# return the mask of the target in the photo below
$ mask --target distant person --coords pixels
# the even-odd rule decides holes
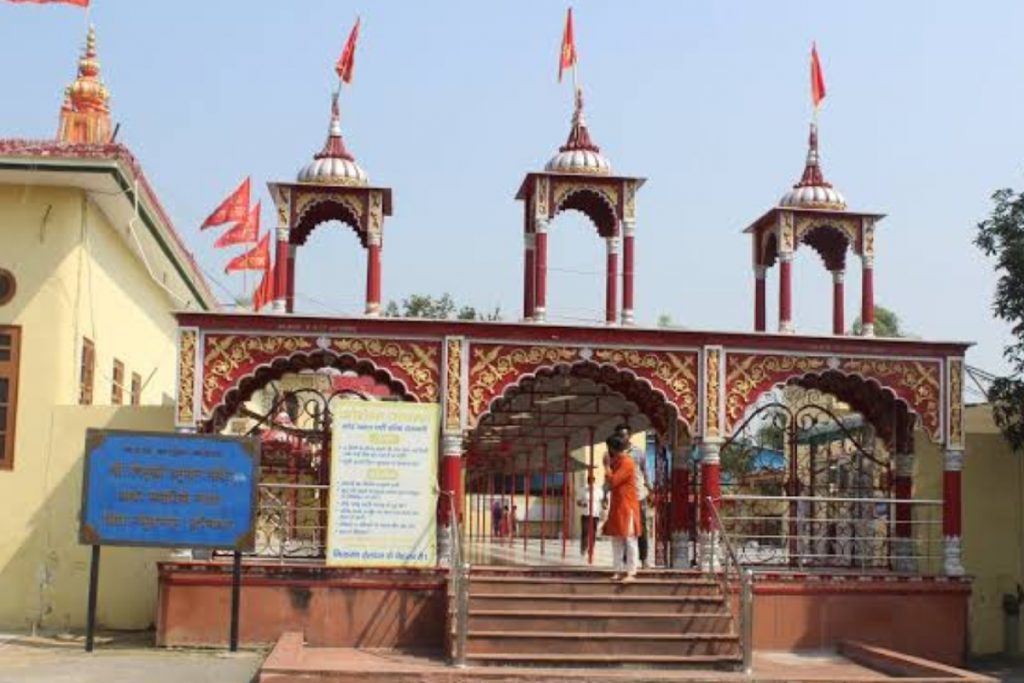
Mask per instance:
[[[501,511],[499,533],[500,536],[505,537],[509,536],[510,532],[510,517],[508,505],[501,505]]]
[[[625,424],[620,424],[615,427],[615,433],[625,438],[629,445],[628,451],[636,466],[636,478],[637,498],[640,506],[641,524],[641,532],[637,541],[639,559],[643,568],[649,568],[648,556],[649,546],[648,542],[647,519],[648,514],[647,501],[650,493],[645,464],[646,459],[642,450],[631,444],[631,432],[629,426]]]
[[[581,516],[580,549],[581,555],[586,555],[594,543],[597,531],[598,522],[601,512],[604,495],[603,487],[599,486],[596,480],[591,480],[588,485],[583,488],[577,498],[577,505],[582,509]]]
[[[493,499],[491,507],[491,524],[492,536],[498,536],[501,534],[503,511],[502,502],[498,499]]]
[[[637,498],[636,465],[628,453],[628,441],[619,433],[614,433],[605,441],[608,451],[606,477],[606,483],[610,492],[610,502],[608,516],[602,531],[612,539],[612,553],[614,568],[613,580],[631,581],[635,579],[638,553],[637,538],[641,532],[641,519],[639,502]]]

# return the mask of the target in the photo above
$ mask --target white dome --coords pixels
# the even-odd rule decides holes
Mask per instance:
[[[833,209],[838,210],[844,210],[847,206],[845,198],[840,192],[829,186],[816,185],[814,186],[798,186],[785,193],[779,201],[779,205],[783,207]]]
[[[545,170],[554,173],[611,174],[611,162],[603,155],[598,152],[587,149],[572,149],[559,152],[546,163]]]
[[[365,172],[354,160],[338,157],[316,158],[299,171],[297,178],[299,182],[364,186],[368,184],[368,178]]]

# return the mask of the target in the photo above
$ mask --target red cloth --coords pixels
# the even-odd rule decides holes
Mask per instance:
[[[817,108],[826,96],[826,89],[823,72],[817,50],[816,45],[812,42],[811,61],[811,70],[810,74],[811,82],[811,95],[813,106]]]
[[[344,47],[343,51],[336,64],[335,69],[338,76],[344,83],[350,83],[352,79],[354,64],[354,59],[360,24],[360,20],[358,17],[356,22],[352,29]]]
[[[619,453],[612,458],[610,472],[606,474],[606,481],[610,487],[610,502],[608,516],[603,527],[603,533],[608,536],[623,538],[629,536],[639,537],[641,533],[641,517],[636,482],[637,470],[633,460],[627,453]],[[632,518],[632,531],[630,527],[630,518]]]
[[[260,224],[261,202],[257,202],[257,204],[250,210],[245,218],[220,236],[213,245],[218,248],[238,244],[251,244],[257,242],[260,230]]]
[[[265,271],[270,269],[269,233],[268,231],[259,242],[256,247],[245,253],[232,259],[227,265],[225,269],[225,273],[229,273],[233,271],[248,270],[261,270]]]
[[[9,0],[10,2],[21,3],[46,4],[56,3],[65,4],[69,4],[81,7],[88,7],[90,0]]]
[[[227,197],[205,220],[201,225],[201,229],[226,223],[245,220],[249,212],[250,200],[250,178],[247,177],[238,188]]]
[[[564,70],[576,65],[577,59],[577,55],[574,37],[572,15],[572,7],[568,9],[567,17],[560,54],[558,81],[561,82]]]
[[[277,298],[276,283],[277,279],[276,274],[276,267],[268,267],[264,272],[263,276],[253,296],[253,303],[254,311],[259,312],[266,305],[272,302]]]

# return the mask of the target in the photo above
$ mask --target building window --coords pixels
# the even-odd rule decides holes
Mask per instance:
[[[14,455],[15,421],[17,398],[20,340],[20,327],[0,326],[0,469],[12,469]]]
[[[121,405],[123,402],[123,398],[124,376],[125,372],[124,365],[121,361],[114,359],[112,377],[112,388],[111,401],[112,405]]]
[[[141,377],[138,373],[132,373],[131,380],[131,406],[137,406],[141,405],[142,382]]]
[[[0,305],[4,305],[13,299],[16,291],[16,282],[14,276],[10,271],[0,268]]]
[[[80,379],[80,390],[79,403],[82,405],[91,405],[93,401],[94,369],[95,369],[95,350],[93,342],[87,338],[83,338],[81,354]]]

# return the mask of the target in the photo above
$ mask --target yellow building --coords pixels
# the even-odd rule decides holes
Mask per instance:
[[[4,503],[0,531],[0,629],[62,629],[83,624],[89,553],[77,540],[84,432],[88,426],[172,431],[176,373],[175,364],[176,323],[170,312],[179,309],[208,309],[216,305],[210,291],[127,147],[112,142],[106,90],[100,79],[93,31],[61,111],[58,139],[44,141],[0,140],[0,500]],[[133,549],[104,550],[99,617],[102,626],[139,629],[153,622],[156,583],[154,559],[167,554]]]

